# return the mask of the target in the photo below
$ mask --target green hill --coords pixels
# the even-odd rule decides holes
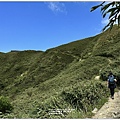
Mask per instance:
[[[120,29],[115,26],[112,30],[108,30],[98,35],[92,37],[79,40],[44,51],[46,52],[29,50],[25,51],[12,51],[8,53],[0,53],[0,94],[6,97],[10,100],[11,104],[14,108],[12,112],[0,115],[3,118],[84,118],[92,116],[92,110],[96,107],[99,109],[104,103],[106,101],[109,94],[105,81],[109,71],[113,72],[118,80],[118,86],[120,83],[119,81],[120,77],[120,56],[119,52],[120,46]],[[99,80],[94,79],[96,76],[100,76]]]

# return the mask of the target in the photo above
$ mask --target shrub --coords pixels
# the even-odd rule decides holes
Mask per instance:
[[[78,111],[82,111],[86,113],[86,112],[90,112],[103,98],[106,98],[108,92],[106,87],[101,82],[97,82],[91,81],[92,82],[88,82],[88,84],[77,86],[75,88],[65,91],[62,92],[62,94],[64,98],[64,100],[71,104],[74,109],[75,107]]]
[[[6,97],[2,96],[0,96],[0,112],[5,113],[12,111],[13,107],[12,106]]]
[[[88,82],[87,84],[86,81],[80,84],[77,84],[73,87],[69,87],[62,91],[58,96],[52,97],[42,103],[37,106],[37,109],[34,110],[32,114],[38,118],[74,118],[75,116],[71,114],[79,113],[79,118],[81,118],[90,117],[92,114],[92,110],[97,107],[98,109],[107,101],[108,93],[109,95],[108,89],[104,83],[105,82],[99,81],[87,81]],[[63,110],[62,113],[63,114],[48,114],[52,111],[49,110],[57,111],[58,110]],[[72,110],[69,114],[69,112],[63,112],[65,109],[74,110],[72,113]]]

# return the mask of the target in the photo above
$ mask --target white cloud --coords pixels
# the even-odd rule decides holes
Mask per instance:
[[[50,3],[46,3],[48,4],[48,8],[54,12],[55,13],[61,12],[67,14],[66,8],[64,3],[56,2],[48,2]]]

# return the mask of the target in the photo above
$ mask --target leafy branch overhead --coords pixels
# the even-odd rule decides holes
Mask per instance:
[[[104,18],[105,18],[107,14],[109,16],[108,20],[109,18],[109,22],[103,29],[104,32],[109,26],[111,30],[115,22],[116,24],[116,21],[119,27],[120,24],[120,2],[117,2],[113,1],[115,2],[110,2],[106,4],[105,0],[104,2],[103,2],[100,4],[96,6],[94,6],[91,8],[91,12],[95,10],[100,7],[101,9],[103,19]]]

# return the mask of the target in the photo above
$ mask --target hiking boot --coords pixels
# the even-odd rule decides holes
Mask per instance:
[[[114,96],[111,96],[112,99],[114,99]]]

